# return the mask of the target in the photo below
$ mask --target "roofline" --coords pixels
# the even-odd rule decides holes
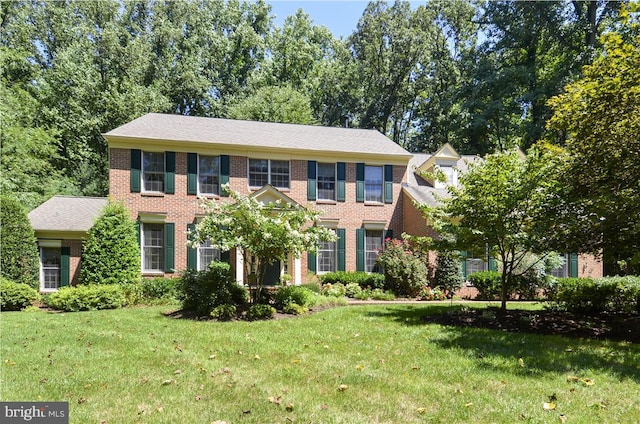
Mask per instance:
[[[265,155],[281,158],[285,156],[291,159],[307,160],[311,158],[332,161],[336,161],[336,152],[323,150],[261,146],[256,146],[241,144],[222,143],[211,141],[175,140],[102,134],[110,148],[132,149],[132,146],[147,148],[151,151],[162,151],[166,150],[186,153],[195,151],[206,153],[204,146],[209,147],[213,152],[238,156],[255,157],[265,158]],[[384,164],[406,165],[413,156],[413,154],[357,152],[340,151],[340,158],[352,158],[354,162],[364,160]]]
[[[78,230],[64,230],[34,229],[35,236],[38,240],[42,239],[46,239],[77,240],[83,240],[87,239],[88,235],[88,231]]]

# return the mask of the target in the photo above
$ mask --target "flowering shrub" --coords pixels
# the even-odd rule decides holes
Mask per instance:
[[[418,295],[418,299],[428,301],[435,300],[443,300],[447,298],[446,293],[438,288],[432,288],[428,285],[422,286]]]
[[[342,283],[338,283],[332,284],[329,283],[322,286],[322,294],[326,296],[341,297],[346,296],[346,288]]]
[[[421,251],[413,246],[408,240],[386,239],[384,249],[378,254],[377,263],[384,269],[385,283],[385,288],[390,290],[398,296],[415,297],[418,293],[421,287],[427,282],[428,276],[428,269],[426,261]]]

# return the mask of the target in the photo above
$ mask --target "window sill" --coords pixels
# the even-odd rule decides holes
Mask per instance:
[[[365,201],[364,204],[366,206],[384,206],[385,204],[386,203],[378,202]]]
[[[328,199],[319,199],[315,202],[318,204],[324,204],[333,205],[337,204],[337,201]]]
[[[159,192],[143,192],[142,191],[141,196],[146,197],[164,197],[165,195],[165,193]]]
[[[200,193],[196,196],[199,198],[210,199],[216,199],[214,200],[220,199],[221,196],[217,194],[204,194]]]
[[[153,276],[164,276],[165,272],[164,271],[150,270],[146,270],[142,271],[142,277]]]

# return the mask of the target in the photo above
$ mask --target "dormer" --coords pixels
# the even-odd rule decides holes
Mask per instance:
[[[427,182],[435,188],[445,188],[449,185],[457,185],[458,177],[458,171],[456,166],[461,157],[449,143],[446,143],[426,161],[423,164],[416,168],[415,173],[422,176]],[[448,180],[445,182],[437,180],[433,177],[437,171],[443,172]]]

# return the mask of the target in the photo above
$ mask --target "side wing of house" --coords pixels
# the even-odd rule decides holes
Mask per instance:
[[[54,196],[29,213],[29,219],[36,235],[40,258],[40,291],[45,293],[55,291],[64,286],[75,285],[79,283],[79,275],[82,245],[95,221],[107,203],[107,198],[60,196]]]

